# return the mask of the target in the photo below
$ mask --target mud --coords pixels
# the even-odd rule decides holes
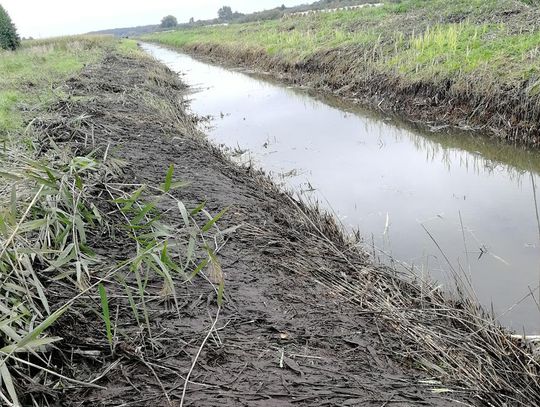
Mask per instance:
[[[151,60],[110,55],[102,64],[92,66],[65,85],[70,98],[51,109],[51,117],[39,123],[43,131],[60,143],[69,143],[84,153],[84,136],[91,133],[99,147],[108,146],[109,155],[127,161],[122,173],[110,181],[160,185],[171,163],[180,177],[191,184],[175,193],[191,209],[206,200],[207,210],[214,214],[228,206],[229,212],[218,222],[222,230],[239,225],[218,253],[225,277],[225,302],[212,334],[196,363],[186,394],[184,406],[408,406],[415,405],[448,406],[457,404],[456,400],[472,403],[475,395],[484,395],[479,389],[461,387],[459,378],[439,375],[448,382],[441,386],[426,373],[415,354],[419,352],[388,317],[367,305],[372,294],[357,292],[353,299],[337,286],[327,282],[333,278],[349,284],[361,278],[377,291],[377,271],[365,254],[356,250],[331,218],[303,205],[277,189],[264,175],[234,165],[196,131],[196,119],[185,114],[184,87],[173,73]],[[157,277],[149,280],[147,290],[152,337],[134,319],[121,286],[110,280],[108,286],[111,310],[118,333],[112,354],[95,309],[100,309],[97,295],[76,304],[56,327],[53,333],[65,338],[53,354],[52,362],[65,375],[93,383],[93,387],[66,385],[62,388],[25,387],[28,395],[54,406],[179,406],[186,375],[215,318],[218,308],[215,294],[203,277],[188,283],[177,279],[180,319],[168,299],[159,295],[163,283]],[[92,235],[93,247],[112,264],[134,249],[122,231],[105,240],[98,234]],[[384,272],[389,285],[402,292],[410,291],[415,283],[402,281],[398,274]],[[58,304],[73,296],[71,288],[52,284],[51,289]],[[103,209],[110,204],[105,194],[96,193],[96,203]],[[507,392],[514,399],[513,389],[501,389],[489,397],[502,400]],[[499,366],[497,355],[492,354],[493,366]],[[71,119],[85,115],[75,126]],[[394,294],[389,288],[386,295],[389,302]],[[454,389],[435,393],[433,388]]]

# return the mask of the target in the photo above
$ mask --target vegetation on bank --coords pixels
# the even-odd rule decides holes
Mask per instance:
[[[205,49],[232,60],[289,73],[295,71],[321,76],[320,84],[337,90],[346,87],[362,89],[375,80],[408,92],[421,93],[436,104],[438,98],[445,102],[456,100],[472,106],[466,113],[472,116],[499,114],[504,118],[495,123],[478,122],[488,126],[508,127],[505,136],[513,138],[512,127],[516,126],[521,135],[525,134],[533,144],[540,141],[537,124],[540,118],[540,23],[540,9],[527,1],[513,0],[457,0],[453,2],[442,0],[405,0],[398,2],[386,2],[384,6],[292,17],[275,21],[214,27],[202,27],[148,35],[144,39],[188,50]]]
[[[61,87],[67,78],[81,70],[85,64],[94,62],[104,55],[105,49],[116,45],[111,39],[102,37],[80,37],[28,42],[19,50],[0,53],[0,141],[3,145],[0,157],[0,272],[3,276],[0,288],[0,376],[3,388],[0,394],[4,405],[20,405],[17,375],[35,367],[37,372],[50,371],[41,352],[60,339],[46,336],[46,331],[67,309],[53,305],[46,286],[54,270],[57,278],[71,280],[71,272],[63,275],[62,266],[75,265],[74,260],[80,261],[76,279],[81,283],[90,257],[85,249],[84,229],[89,222],[96,222],[97,216],[91,216],[86,205],[87,193],[82,186],[83,179],[99,167],[96,162],[76,156],[69,151],[56,146],[51,154],[42,151],[41,135],[32,128],[31,123],[46,112],[48,107],[63,98]],[[70,254],[77,247],[77,257]],[[79,212],[83,207],[87,213],[83,215]],[[74,286],[73,297],[78,293]],[[77,193],[76,183],[81,186]]]
[[[292,62],[299,62],[321,51],[353,45],[358,45],[373,49],[372,64],[381,70],[405,74],[415,79],[432,80],[443,80],[474,72],[482,78],[486,75],[507,82],[531,80],[533,85],[540,86],[540,24],[533,24],[535,14],[540,18],[540,10],[531,10],[527,15],[515,20],[503,16],[528,8],[523,2],[512,0],[459,0],[452,2],[441,0],[405,0],[398,3],[388,3],[384,6],[317,14],[271,22],[190,29],[152,35],[146,38],[165,44],[180,47],[204,43],[225,44],[238,47],[250,47],[264,50],[270,55],[278,55]]]
[[[50,40],[39,40],[25,41],[18,52],[0,51],[0,137],[4,138],[20,134],[24,126],[31,116],[46,109],[47,105],[61,97],[59,87],[67,78],[80,70],[84,65],[97,61],[104,53],[107,46],[113,46],[115,41],[111,38],[94,36],[96,37],[61,38]]]

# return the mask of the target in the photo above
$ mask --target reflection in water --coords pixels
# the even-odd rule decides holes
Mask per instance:
[[[256,163],[307,199],[316,200],[335,213],[346,227],[360,230],[366,241],[422,273],[428,273],[443,283],[450,284],[448,276],[451,270],[462,270],[466,277],[469,273],[478,299],[502,318],[502,322],[519,330],[524,326],[528,333],[540,333],[540,313],[531,296],[519,302],[538,286],[540,277],[540,244],[534,191],[540,172],[540,154],[454,131],[434,133],[424,131],[396,119],[378,115],[336,98],[314,95],[307,91],[288,88],[271,81],[199,62],[188,56],[152,45],[144,45],[145,49],[173,69],[186,75],[183,79],[195,88],[191,108],[198,115],[214,117],[209,135],[217,144],[248,150]]]

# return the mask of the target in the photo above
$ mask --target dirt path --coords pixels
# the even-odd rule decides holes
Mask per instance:
[[[181,99],[185,91],[174,75],[156,63],[148,60],[110,56],[101,65],[87,68],[82,75],[67,84],[74,101],[54,107],[55,123],[66,123],[84,113],[84,122],[68,129],[51,123],[42,126],[65,142],[82,143],[74,136],[91,128],[97,143],[108,146],[111,155],[129,162],[121,181],[160,185],[171,163],[181,179],[192,182],[176,194],[191,208],[206,200],[208,211],[214,214],[229,206],[229,212],[218,222],[222,229],[239,226],[219,252],[226,283],[226,301],[215,325],[216,329],[204,347],[191,376],[184,406],[370,406],[457,405],[449,398],[460,398],[459,393],[437,395],[419,381],[430,379],[423,372],[396,364],[408,352],[397,332],[371,311],[344,299],[340,292],[323,285],[323,273],[341,275],[346,279],[356,278],[347,263],[353,261],[358,269],[368,272],[372,266],[359,252],[346,261],[330,247],[324,236],[332,236],[333,243],[346,245],[333,222],[299,205],[280,192],[263,176],[233,165],[194,131],[193,120],[183,112]],[[215,295],[202,277],[189,284],[179,282],[177,289],[181,318],[172,310],[168,301],[157,298],[148,303],[153,334],[150,339],[134,320],[120,288],[110,287],[111,309],[116,310],[116,323],[119,333],[114,355],[110,354],[102,326],[82,303],[56,329],[67,347],[57,352],[56,358],[72,361],[72,370],[64,372],[83,380],[107,373],[95,383],[104,388],[69,388],[60,393],[47,389],[61,406],[135,406],[180,405],[186,375],[215,318],[217,310]],[[99,253],[113,260],[131,249],[120,233],[114,241],[100,242],[98,235],[93,237]],[[148,290],[156,294],[161,288],[158,278],[149,281]],[[59,290],[58,301],[70,297],[66,291]],[[157,99],[148,102],[150,93]]]

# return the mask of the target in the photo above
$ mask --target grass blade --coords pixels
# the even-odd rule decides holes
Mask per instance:
[[[105,323],[106,329],[106,333],[109,344],[112,347],[113,338],[112,333],[110,315],[108,298],[107,295],[106,290],[103,284],[99,284],[99,293],[101,302],[102,310],[102,316]]]
[[[170,191],[172,183],[174,171],[174,166],[175,165],[171,164],[166,175],[166,178],[164,183],[162,187],[163,191],[166,192],[166,193]]]
[[[229,208],[225,208],[217,215],[213,218],[211,219],[203,226],[202,230],[203,234],[204,232],[208,232],[223,215],[227,212]]]

